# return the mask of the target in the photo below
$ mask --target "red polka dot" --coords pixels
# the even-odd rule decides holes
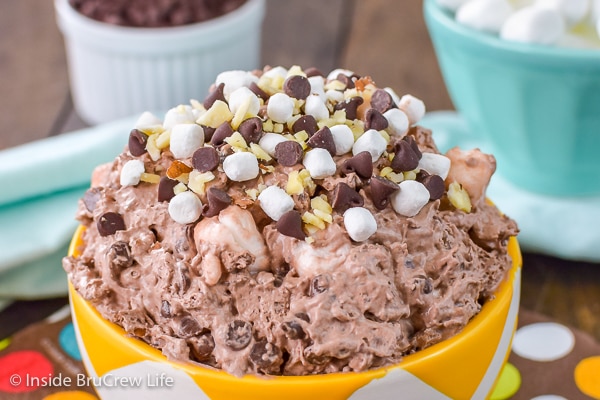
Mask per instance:
[[[16,351],[0,358],[0,392],[18,393],[34,391],[41,385],[43,377],[47,380],[51,377],[54,370],[50,361],[42,354],[36,351]]]

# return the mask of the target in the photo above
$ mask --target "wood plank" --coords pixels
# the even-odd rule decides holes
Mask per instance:
[[[454,109],[447,93],[425,25],[422,13],[422,1],[369,0],[356,2],[351,28],[349,32],[348,45],[340,63],[360,74],[369,74],[378,85],[391,87],[400,95],[409,93],[422,99],[429,110]]]
[[[68,82],[63,42],[55,21],[52,1],[26,0],[3,1],[0,16],[0,111],[0,149],[13,146],[47,136],[51,131],[56,117],[62,108],[68,92]]]
[[[262,60],[265,65],[280,65],[289,67],[295,64],[305,68],[313,66],[318,68],[325,73],[335,68],[338,64],[340,45],[344,43],[344,32],[350,20],[348,15],[351,11],[352,1],[340,0],[291,0],[285,1],[267,0],[267,12],[263,27],[263,43]]]

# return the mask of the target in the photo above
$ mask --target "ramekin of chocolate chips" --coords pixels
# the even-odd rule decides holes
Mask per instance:
[[[146,110],[165,111],[174,104],[184,103],[205,94],[215,75],[224,70],[239,69],[249,70],[259,67],[261,27],[265,9],[265,0],[148,0],[55,0],[57,23],[64,36],[71,88],[75,108],[80,117],[89,124],[97,124],[140,113]]]

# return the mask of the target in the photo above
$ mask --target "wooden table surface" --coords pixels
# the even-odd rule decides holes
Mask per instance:
[[[399,93],[410,93],[423,99],[429,110],[451,109],[452,105],[444,86],[423,20],[420,1],[374,0],[363,1],[347,0],[290,0],[286,1],[268,0],[268,10],[264,25],[262,60],[263,64],[314,66],[325,72],[337,67],[349,68],[360,74],[369,74],[377,84],[395,88]],[[86,126],[72,109],[63,43],[55,23],[52,0],[0,0],[0,149]],[[600,264],[576,262],[540,255],[524,253],[522,307],[545,314],[557,321],[584,330],[600,341]],[[3,325],[17,324],[15,316],[43,308],[40,303],[22,302],[11,308],[12,314],[3,316]]]

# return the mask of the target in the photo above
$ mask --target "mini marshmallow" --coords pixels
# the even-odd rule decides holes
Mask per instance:
[[[278,144],[290,140],[281,135],[282,134],[272,133],[268,132],[263,134],[258,143],[260,147],[268,153],[271,157],[275,157],[275,148]]]
[[[368,151],[371,155],[373,162],[377,161],[386,149],[387,145],[386,141],[379,132],[373,129],[370,129],[365,132],[357,139],[352,148],[353,155],[356,155],[364,151]]]
[[[471,0],[459,7],[456,13],[455,17],[458,22],[462,24],[481,31],[496,33],[500,32],[502,27],[505,22],[514,11],[512,5],[506,0]]]
[[[193,123],[197,120],[197,115],[194,111],[192,107],[188,105],[180,105],[170,109],[166,112],[163,124],[164,129],[168,130],[172,129],[175,125],[180,124],[186,124]]]
[[[330,72],[327,77],[327,80],[335,80],[340,73],[345,75],[349,77],[350,77],[355,74],[354,73],[353,71],[347,69],[343,69],[340,68],[336,69],[335,69]]]
[[[145,167],[142,161],[137,159],[133,159],[126,162],[123,166],[121,170],[120,177],[120,182],[121,186],[134,186],[139,184],[141,176],[145,171]]]
[[[377,231],[377,223],[374,217],[368,209],[361,207],[353,207],[345,211],[343,215],[345,227],[351,239],[357,242],[365,241]]]
[[[422,169],[433,175],[438,175],[445,180],[448,175],[451,163],[451,160],[447,157],[443,155],[434,153],[422,153],[422,156],[418,164],[418,169]]]
[[[253,115],[257,115],[260,108],[260,102],[258,97],[248,88],[244,86],[239,88],[235,90],[230,94],[228,103],[230,109],[233,114],[236,114],[237,110],[246,102],[248,102],[248,109],[246,113]]]
[[[144,111],[138,118],[135,124],[135,128],[138,129],[142,129],[162,125],[162,121],[157,117],[149,111]]]
[[[414,125],[420,120],[422,119],[425,114],[426,109],[423,101],[409,94],[402,96],[398,104],[398,106],[401,110],[405,112],[408,118],[410,125]]]
[[[225,158],[223,164],[223,169],[226,175],[230,180],[240,182],[250,180],[255,178],[258,176],[259,172],[258,160],[254,154],[249,152],[238,152],[230,155]]]
[[[325,97],[324,84],[325,84],[324,79],[322,76],[313,76],[308,78],[309,82],[311,86],[311,94],[315,94],[322,97]]]
[[[223,91],[223,93],[226,99],[229,99],[230,94],[237,89],[241,87],[248,87],[253,82],[258,82],[258,77],[251,73],[252,72],[238,70],[224,71],[217,75],[215,82],[217,86],[221,83],[225,84]]]
[[[387,87],[385,87],[384,90],[391,95],[392,99],[397,106],[400,102],[400,98],[393,88]]]
[[[263,72],[263,76],[271,79],[279,77],[284,79],[286,78],[288,74],[288,70],[285,68],[281,66],[276,66],[267,71]]]
[[[591,5],[589,0],[537,0],[535,4],[538,7],[552,8],[558,10],[565,19],[568,25],[572,26],[582,21],[588,13]]]
[[[323,120],[329,117],[329,111],[323,101],[323,97],[313,94],[307,97],[305,105],[305,114],[311,115],[318,121]]]
[[[388,126],[387,130],[390,134],[398,136],[404,136],[408,132],[410,125],[408,117],[405,112],[397,108],[392,108],[383,113],[383,116],[388,120]]]
[[[325,94],[325,98],[329,101],[336,103],[338,102],[342,102],[345,100],[343,92],[338,90],[330,89],[331,90],[327,90]]]
[[[180,159],[191,157],[196,150],[204,145],[204,132],[202,127],[196,124],[189,124],[177,124],[171,129],[170,142],[170,150],[175,158]]]
[[[555,9],[531,6],[527,6],[517,11],[509,17],[502,27],[499,35],[502,39],[528,43],[546,44],[547,45],[555,44],[564,34],[566,29],[564,20],[560,13]]]
[[[336,155],[342,155],[347,153],[351,151],[354,144],[354,136],[352,131],[350,127],[344,124],[335,125],[329,128],[334,140],[336,151]]]
[[[399,214],[408,217],[412,217],[418,214],[422,207],[428,203],[430,198],[430,194],[426,187],[420,182],[413,180],[406,180],[399,183],[400,190],[395,191],[390,198],[393,209]]]
[[[442,7],[452,11],[455,11],[464,4],[470,0],[437,0],[437,3]]]
[[[328,150],[321,148],[316,148],[309,151],[304,155],[303,164],[310,174],[313,179],[320,179],[334,175],[336,171],[336,164]]]
[[[267,105],[267,114],[269,118],[276,122],[281,123],[285,123],[292,116],[294,109],[294,102],[291,97],[284,93],[276,93],[269,98]]]
[[[286,193],[286,191],[276,186],[269,186],[259,194],[258,199],[263,210],[269,217],[275,221],[278,221],[282,215],[294,208],[294,202],[291,196]]]
[[[169,202],[168,209],[169,214],[174,221],[181,224],[189,224],[195,222],[200,218],[203,206],[201,201],[196,194],[190,191],[185,191],[174,196]]]

